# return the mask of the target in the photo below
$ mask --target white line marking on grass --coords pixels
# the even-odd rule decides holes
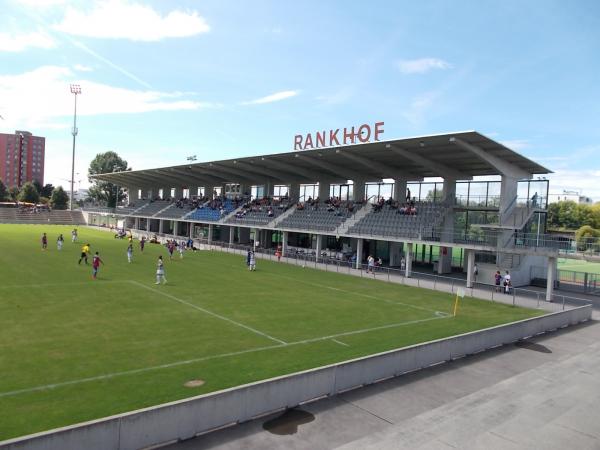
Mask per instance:
[[[287,342],[260,331],[247,325],[241,323],[229,318],[213,312],[165,292],[155,289],[133,280],[130,280],[131,283],[175,301],[217,318],[228,322],[262,336],[268,339],[279,343],[287,346]]]
[[[448,318],[436,316],[431,318],[391,324],[370,328],[341,333],[327,336],[297,341],[285,344],[278,344],[254,348],[238,351],[173,362],[160,365],[105,374],[97,376],[38,386],[0,393],[0,398],[61,387],[89,382],[97,381],[114,378],[120,376],[137,374],[157,370],[170,368],[215,359],[217,359],[280,348],[284,348],[296,345],[305,344],[327,340],[333,340],[338,337],[358,334],[385,329],[404,326],[429,321]]]
[[[61,387],[83,383],[103,380],[125,375],[132,375],[150,371],[175,367],[213,359],[235,356],[274,348],[285,347],[285,344],[274,345],[249,349],[240,351],[208,356],[192,359],[173,362],[160,365],[112,373],[79,379],[39,386],[30,388],[26,388],[2,393],[0,393],[0,398]]]
[[[330,339],[334,342],[340,345],[349,347],[351,345],[342,342],[336,339]]]
[[[388,304],[399,305],[415,309],[429,312],[435,314],[437,311],[415,305],[391,300],[357,292],[320,284],[290,277],[285,276],[280,274],[272,273],[270,274],[298,282],[321,288],[331,290],[342,292],[349,294],[371,299],[382,301],[388,303]]]
[[[54,283],[31,284],[15,285],[1,285],[0,289],[23,288],[40,288],[53,287],[76,286],[85,285],[94,286],[112,283],[129,283],[131,280],[104,280],[100,279],[95,281],[92,280],[88,281],[76,282]]]

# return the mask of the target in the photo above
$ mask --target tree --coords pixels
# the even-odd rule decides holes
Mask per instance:
[[[27,181],[22,187],[19,193],[18,197],[19,201],[33,203],[38,203],[40,196],[33,183]]]
[[[89,196],[98,201],[105,201],[108,207],[115,207],[117,202],[117,196],[119,201],[125,198],[122,187],[118,187],[112,183],[90,178],[91,176],[99,174],[116,172],[130,170],[127,166],[127,161],[123,160],[116,152],[110,151],[98,154],[90,164],[88,171],[88,178],[92,185],[89,189]]]
[[[51,184],[47,184],[43,186],[39,192],[41,197],[44,197],[51,198],[54,188],[55,187]]]
[[[18,200],[19,192],[20,192],[18,188],[16,186],[12,186],[8,191],[9,200],[12,201],[16,201]]]
[[[9,192],[7,190],[5,185],[4,184],[0,178],[0,201],[4,201],[8,200],[9,196]]]
[[[69,197],[62,187],[63,186],[58,186],[53,190],[50,202],[53,209],[67,209],[69,201]]]
[[[43,186],[41,184],[39,180],[35,179],[34,179],[32,183],[38,193],[38,194],[42,195]]]

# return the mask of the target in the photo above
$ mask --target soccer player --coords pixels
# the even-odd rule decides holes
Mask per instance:
[[[72,243],[75,243],[77,241],[78,235],[77,229],[73,229],[71,233],[72,239]]]
[[[175,242],[174,241],[169,241],[167,244],[168,251],[169,253],[169,257],[171,261],[172,259],[175,246]]]
[[[154,283],[158,285],[162,282],[164,285],[167,281],[165,274],[164,267],[164,263],[162,257],[163,256],[159,256],[157,264],[156,279],[156,283]]]
[[[63,234],[61,233],[58,238],[57,241],[57,250],[60,251],[61,251],[63,246],[64,240]]]
[[[141,238],[139,243],[140,247],[140,251],[143,253],[146,240],[144,236],[141,237],[143,238]]]
[[[128,245],[127,252],[128,263],[130,263],[132,262],[133,254],[133,246],[131,243]]]
[[[43,233],[43,235],[41,239],[42,245],[42,250],[47,250],[47,237],[46,233]]]
[[[100,257],[98,252],[95,252],[95,255],[93,256],[92,265],[93,269],[92,272],[92,276],[94,280],[96,280],[99,267],[102,262],[103,265],[103,262]]]
[[[254,250],[250,252],[249,266],[249,270],[251,271],[255,271],[256,269],[256,262]]]
[[[88,255],[90,251],[90,244],[88,243],[86,243],[82,248],[80,259],[79,258],[78,264],[81,264],[81,261],[84,260],[86,265],[88,265]]]
[[[184,255],[185,247],[185,241],[181,241],[178,246],[178,250],[180,257],[180,259],[183,259]]]

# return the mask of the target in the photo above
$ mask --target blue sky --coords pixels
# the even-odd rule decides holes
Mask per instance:
[[[206,160],[292,150],[294,134],[385,120],[385,139],[474,128],[556,171],[550,190],[576,189],[600,201],[600,2],[596,1],[386,1],[357,2],[341,1],[132,1],[0,0],[0,132],[25,129],[47,137],[46,181],[63,185],[70,176],[72,101],[69,83],[81,83],[77,171],[85,186],[88,163],[99,151],[116,150],[136,169],[184,163],[188,154]]]

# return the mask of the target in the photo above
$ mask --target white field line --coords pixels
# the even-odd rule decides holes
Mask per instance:
[[[233,356],[292,346],[317,342],[327,340],[333,340],[338,337],[347,336],[385,329],[404,326],[424,322],[448,318],[448,316],[441,317],[437,316],[431,318],[397,323],[340,333],[332,335],[298,341],[282,344],[277,344],[238,351],[173,362],[154,366],[112,373],[79,379],[10,391],[0,393],[0,398],[61,387],[89,382],[99,381],[122,376],[142,373],[196,363],[214,359],[218,359]]]
[[[131,280],[97,280],[95,281],[91,280],[89,281],[74,282],[58,283],[27,284],[17,285],[0,285],[0,289],[25,288],[40,288],[53,287],[76,286],[87,285],[92,286],[101,285],[111,283],[129,283]]]
[[[438,313],[447,314],[442,312],[419,306],[391,300],[357,292],[329,286],[294,278],[279,274],[275,273],[270,273],[270,274],[298,282],[321,288],[326,289],[342,292],[352,295],[360,296],[362,297],[385,302],[389,304],[405,306],[406,307],[429,312],[436,314]]]
[[[154,288],[152,288],[136,281],[131,280],[130,283],[150,291],[161,295],[165,297],[190,307],[209,315],[230,323],[264,337],[280,344],[286,345],[286,342],[249,326],[201,307],[172,295]]]
[[[332,339],[332,341],[340,345],[349,347],[351,345],[342,342],[336,339]]]

